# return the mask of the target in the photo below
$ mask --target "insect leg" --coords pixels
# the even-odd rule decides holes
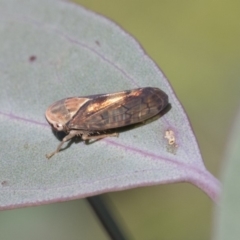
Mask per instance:
[[[82,140],[86,141],[85,140],[95,139],[93,140],[101,139],[107,137],[116,137],[120,134],[116,133],[103,134],[95,136],[90,136],[89,137],[88,132],[85,132],[77,130],[73,130],[69,132],[69,134],[62,139],[61,143],[60,143],[55,151],[49,154],[46,154],[46,158],[50,159],[52,156],[59,152],[63,144],[68,141],[75,136],[80,135],[81,135],[82,139]]]
[[[68,141],[75,136],[78,135],[82,134],[82,131],[70,131],[69,134],[62,139],[61,143],[60,143],[55,151],[49,154],[46,154],[46,158],[50,159],[52,156],[59,152],[63,144]]]
[[[85,142],[85,140],[89,140],[93,139],[96,140],[101,139],[107,137],[118,137],[119,134],[117,133],[107,133],[103,134],[95,136],[90,136],[86,134],[84,134],[83,133],[82,138]]]

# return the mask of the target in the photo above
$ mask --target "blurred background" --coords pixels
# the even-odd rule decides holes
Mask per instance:
[[[75,2],[91,10],[110,18],[138,40],[147,53],[160,67],[167,77],[190,118],[206,166],[213,175],[220,179],[225,149],[234,118],[239,108],[240,97],[240,1],[235,0],[229,1],[220,0],[216,1],[203,0],[199,1],[157,0],[146,1],[140,0],[125,0],[117,1],[97,0],[76,0]],[[121,228],[125,231],[129,239],[148,240],[162,239],[167,240],[210,240],[213,226],[213,217],[214,203],[201,191],[194,186],[186,183],[174,184],[140,188],[103,195]],[[56,239],[61,240],[84,239],[109,239],[85,199],[1,212],[0,219],[0,240],[13,239]]]

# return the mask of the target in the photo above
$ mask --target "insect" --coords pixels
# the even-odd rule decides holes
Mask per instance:
[[[54,154],[58,153],[65,142],[76,136],[80,136],[84,141],[93,139],[97,140],[102,138],[109,137],[118,136],[118,132],[111,133],[107,133],[107,130],[114,130],[121,127],[145,121],[145,120],[150,118],[162,111],[168,104],[168,95],[158,88],[147,87],[143,88],[140,88],[113,93],[93,95],[80,97],[72,97],[63,99],[56,102],[49,106],[45,114],[47,120],[54,130],[59,131],[64,131],[67,135],[62,140],[55,151],[45,156],[50,159]]]

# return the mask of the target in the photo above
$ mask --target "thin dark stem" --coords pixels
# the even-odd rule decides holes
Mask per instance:
[[[112,240],[126,240],[126,238],[123,234],[119,228],[117,224],[113,218],[110,212],[101,196],[95,196],[93,197],[88,197],[87,200],[99,219],[106,231],[109,235]]]

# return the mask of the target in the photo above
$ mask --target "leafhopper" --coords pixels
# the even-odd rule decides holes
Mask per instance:
[[[118,132],[107,133],[108,130],[116,130],[118,128],[142,122],[156,115],[164,109],[168,104],[168,95],[158,88],[146,87],[144,88],[140,88],[113,93],[92,95],[80,97],[72,97],[63,99],[56,102],[49,106],[45,114],[47,120],[54,130],[58,131],[62,131],[66,133],[66,135],[62,140],[55,151],[46,155],[47,159],[51,157],[55,154],[59,152],[63,144],[74,137],[77,136],[81,137],[83,141],[94,139],[99,139],[109,137],[118,136]]]

